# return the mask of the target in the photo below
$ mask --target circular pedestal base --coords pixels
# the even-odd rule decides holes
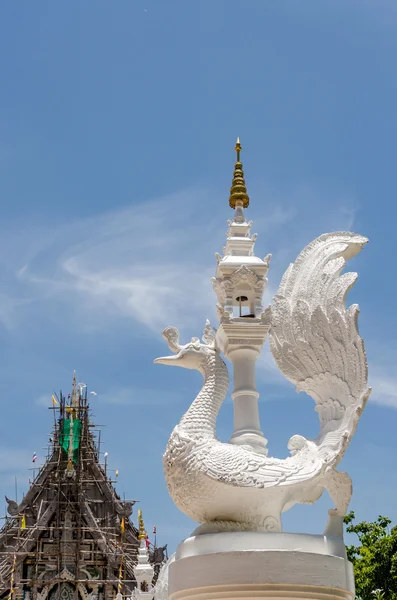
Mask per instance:
[[[354,596],[354,581],[352,565],[347,561],[343,539],[319,536],[279,533],[264,533],[241,532],[203,535],[189,538],[178,547],[175,558],[169,569],[169,600],[196,600],[264,598],[281,600],[285,599],[340,600],[352,600]]]

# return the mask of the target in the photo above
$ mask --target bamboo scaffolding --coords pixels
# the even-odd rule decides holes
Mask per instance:
[[[0,595],[8,594],[8,600],[23,598],[26,590],[31,590],[31,600],[37,600],[39,591],[48,580],[42,578],[44,570],[53,572],[51,579],[51,600],[60,600],[62,583],[72,583],[74,587],[74,600],[79,600],[78,585],[102,586],[102,600],[113,600],[117,592],[129,595],[136,584],[133,573],[139,545],[138,531],[121,511],[126,504],[133,505],[138,500],[122,501],[113,486],[116,481],[107,476],[107,461],[100,463],[102,441],[99,426],[93,424],[86,393],[80,392],[75,405],[61,393],[57,396],[58,406],[48,407],[53,411],[54,419],[50,440],[44,449],[47,453],[44,463],[33,468],[33,480],[28,493],[19,505],[21,514],[1,517],[5,522],[0,534]],[[69,418],[69,455],[61,449],[62,423]],[[72,450],[74,458],[75,449],[72,425],[76,418],[81,424],[76,456],[71,464]],[[86,568],[93,568],[97,573],[94,579],[80,577]],[[75,574],[70,581],[61,576],[64,567]],[[73,477],[67,478],[68,468]],[[51,508],[55,501],[55,511]],[[25,526],[21,528],[22,518]]]

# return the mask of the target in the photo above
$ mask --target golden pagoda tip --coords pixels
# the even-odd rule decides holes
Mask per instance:
[[[230,191],[229,202],[230,207],[235,209],[237,201],[241,201],[243,205],[243,208],[247,208],[249,205],[249,198],[246,187],[242,165],[240,158],[240,153],[242,149],[239,136],[237,139],[235,149],[237,154],[232,184]]]
[[[138,514],[139,532],[138,539],[142,540],[146,540],[147,536],[144,524],[144,522],[141,509],[138,509]]]

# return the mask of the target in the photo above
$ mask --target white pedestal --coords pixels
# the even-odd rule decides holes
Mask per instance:
[[[355,593],[352,564],[347,561],[345,547],[342,538],[300,534],[239,532],[201,535],[189,538],[180,544],[176,552],[175,561],[169,566],[169,600],[211,600],[215,599],[230,600],[264,598],[276,600],[353,600]]]

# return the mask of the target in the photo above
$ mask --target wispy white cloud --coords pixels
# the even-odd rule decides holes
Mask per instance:
[[[381,374],[375,364],[373,369],[373,371],[370,364],[369,374],[370,372],[369,382],[373,389],[370,398],[371,401],[383,406],[397,409],[397,378],[388,373]]]
[[[49,407],[51,403],[51,398],[52,394],[50,392],[48,393],[44,393],[40,395],[40,396],[36,398],[35,403],[37,406],[44,407]]]
[[[194,320],[196,315],[212,305],[209,300],[212,293],[209,281],[212,271],[199,252],[199,241],[203,234],[203,224],[194,219],[189,222],[189,214],[201,192],[197,191],[170,197],[88,220],[83,223],[70,223],[68,229],[63,226],[60,237],[63,241],[59,249],[51,244],[46,248],[35,249],[32,257],[16,270],[17,278],[25,287],[28,294],[45,299],[63,298],[67,293],[68,302],[91,319],[96,319],[101,327],[106,314],[128,316],[145,326],[157,331],[172,321],[178,320],[181,326],[188,326]],[[186,209],[181,220],[181,203],[182,197]]]
[[[94,400],[97,402],[117,406],[154,406],[158,405],[163,406],[178,403],[183,396],[184,390],[178,388],[178,390],[160,390],[153,388],[137,388],[125,387],[98,393]],[[188,391],[185,391],[187,396]]]
[[[214,196],[213,191],[200,188],[193,188],[153,201],[79,221],[73,221],[59,225],[29,225],[29,235],[20,223],[17,231],[6,231],[0,246],[11,260],[3,262],[5,267],[13,269],[14,281],[9,291],[18,291],[19,302],[30,303],[52,301],[65,302],[92,326],[102,327],[106,318],[116,316],[129,317],[149,329],[157,332],[170,323],[176,323],[183,328],[192,328],[206,317],[215,318],[215,301],[209,280],[216,266],[210,256],[224,244],[222,223],[226,215],[220,206],[209,214],[196,210],[202,205],[201,198]],[[352,211],[348,199],[341,195],[340,202],[334,202],[329,214],[313,212],[312,207],[316,204],[319,194],[313,187],[301,187],[281,191],[266,187],[266,197],[273,199],[267,202],[266,209],[255,219],[255,230],[261,234],[260,245],[275,254],[270,275],[273,281],[278,281],[296,249],[310,241],[311,231],[322,232],[325,224],[350,227]],[[14,321],[23,310],[8,295],[0,304],[0,319]],[[300,227],[294,226],[299,216]],[[270,288],[273,292],[277,288],[273,283]]]
[[[0,322],[11,328],[25,310],[31,309],[34,313],[45,309],[47,302],[74,310],[76,331],[86,322],[92,328],[102,328],[108,318],[128,318],[157,335],[169,323],[196,333],[207,316],[215,322],[215,300],[209,280],[215,267],[211,254],[219,250],[224,242],[224,211],[220,209],[200,214],[197,210],[203,197],[215,195],[211,190],[193,188],[129,208],[59,225],[40,224],[34,227],[30,224],[28,236],[22,223],[14,230],[8,227],[0,241],[0,266],[7,275],[8,288],[0,294]],[[265,295],[265,303],[270,303],[285,269],[307,243],[325,230],[352,229],[357,208],[355,201],[344,193],[330,194],[309,185],[299,185],[279,190],[265,184],[252,195],[270,199],[261,213],[255,216],[254,228],[259,234],[256,251],[259,255],[271,251],[273,255],[269,276],[269,285]],[[136,403],[145,395],[145,402],[155,402],[156,391],[125,389],[105,393],[106,402],[119,404]],[[272,384],[290,385],[276,367],[267,344],[260,360],[260,378]],[[376,376],[372,400],[381,404],[394,405],[396,396],[392,378]],[[40,404],[47,404],[51,395],[37,399]],[[127,335],[133,336],[136,329],[130,328]],[[315,209],[321,203],[321,211]]]
[[[128,318],[158,335],[162,328],[170,324],[196,332],[207,316],[215,322],[215,300],[209,280],[216,266],[210,256],[224,244],[223,211],[212,211],[210,215],[198,214],[196,209],[202,197],[214,195],[208,190],[191,188],[185,191],[128,208],[57,226],[39,225],[25,236],[23,225],[5,232],[0,247],[3,251],[2,268],[7,271],[8,293],[0,294],[0,322],[11,328],[26,307],[38,311],[48,303],[65,303],[76,315],[76,330],[87,321],[91,328],[102,328],[108,318]],[[270,303],[284,271],[305,244],[325,230],[352,229],[356,212],[355,201],[342,193],[328,203],[328,195],[312,186],[299,186],[278,191],[266,185],[261,195],[271,198],[264,211],[255,217],[254,230],[258,231],[257,254],[263,248],[273,254],[265,303]],[[156,403],[156,391],[124,388],[103,394],[103,401],[116,404]],[[372,376],[374,390],[372,401],[391,406],[397,405],[397,398],[393,378]],[[259,377],[265,382],[277,385],[290,385],[276,367],[267,344],[259,363]],[[37,402],[48,405],[48,397],[43,395]],[[127,335],[133,336],[135,329],[130,328]],[[316,210],[320,197],[322,210]]]
[[[176,404],[191,392],[183,387],[178,387],[178,389],[164,390],[160,391],[154,387],[115,387],[102,390],[99,387],[95,395],[89,395],[91,402],[91,406],[98,404],[111,405],[116,407],[121,406],[160,406]],[[35,401],[36,405],[42,407],[53,407],[51,399],[52,391],[46,393],[40,394]]]

